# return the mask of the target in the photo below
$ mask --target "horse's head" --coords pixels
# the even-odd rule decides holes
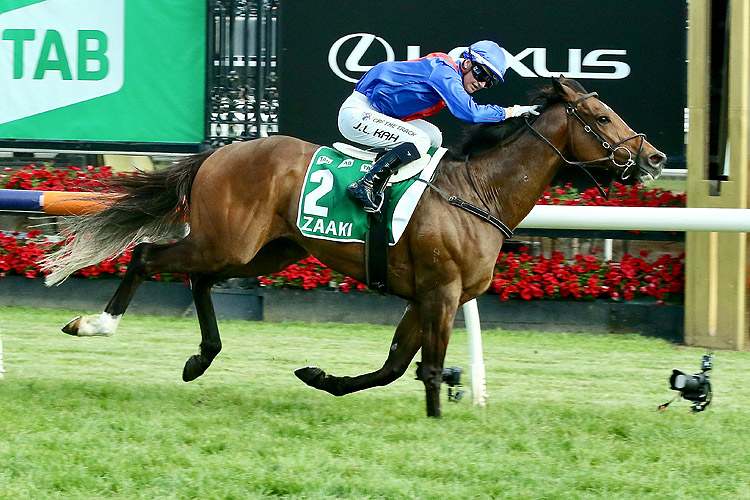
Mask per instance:
[[[623,180],[635,175],[640,182],[658,178],[667,159],[666,155],[655,148],[647,141],[645,135],[634,132],[613,110],[599,99],[596,93],[585,93],[582,88],[574,89],[564,80],[553,80],[553,89],[564,101],[568,115],[571,152],[580,162],[603,165],[616,172]]]

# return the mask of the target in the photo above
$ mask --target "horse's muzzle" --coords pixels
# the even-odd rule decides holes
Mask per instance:
[[[647,157],[645,153],[639,158],[638,167],[638,181],[642,183],[651,181],[659,177],[667,160],[667,156],[661,152],[654,149]]]

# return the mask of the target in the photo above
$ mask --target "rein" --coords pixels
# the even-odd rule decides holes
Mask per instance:
[[[584,166],[610,161],[617,167],[621,169],[620,179],[625,181],[633,174],[629,172],[636,164],[631,150],[621,144],[640,136],[641,140],[637,157],[641,152],[647,135],[641,133],[637,133],[619,141],[613,145],[592,128],[580,115],[577,110],[577,106],[582,102],[591,97],[598,97],[598,93],[594,92],[584,95],[573,102],[565,102],[566,112],[569,117],[574,116],[583,126],[585,132],[593,136],[600,144],[605,151],[610,151],[609,155],[598,159],[585,161],[576,161],[568,160],[560,150],[554,145],[530,123],[528,116],[524,118],[527,126],[533,133],[553,149],[565,164],[581,168],[592,180],[595,186],[604,199],[609,199],[609,192],[604,190],[599,183]],[[624,163],[619,163],[614,155],[619,150],[624,150],[628,155],[628,160]]]

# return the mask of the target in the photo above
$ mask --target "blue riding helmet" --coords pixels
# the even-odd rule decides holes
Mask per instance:
[[[504,82],[504,75],[507,69],[507,63],[505,54],[503,50],[497,43],[487,40],[482,40],[471,45],[463,54],[463,58],[481,64],[490,70],[499,81]]]

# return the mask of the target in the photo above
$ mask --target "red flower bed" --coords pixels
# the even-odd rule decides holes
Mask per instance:
[[[6,166],[0,176],[0,188],[13,189],[57,191],[73,191],[96,190],[101,187],[100,179],[112,177],[114,174],[109,166],[96,167],[88,165],[85,169],[72,166],[62,169],[48,166],[40,167],[29,165],[17,170]]]
[[[30,278],[42,277],[44,274],[40,268],[40,261],[46,255],[61,248],[65,243],[49,239],[41,234],[40,230],[32,230],[25,234],[0,231],[0,278],[10,275],[18,275]],[[130,260],[132,248],[128,248],[116,257],[104,261],[99,264],[85,267],[75,272],[72,276],[91,278],[122,277]],[[152,279],[167,281],[186,281],[186,276],[180,275],[164,274],[166,275],[155,275]]]
[[[640,257],[625,255],[621,262],[603,262],[594,254],[576,255],[573,262],[566,262],[562,253],[554,252],[551,258],[529,255],[522,246],[520,253],[504,252],[499,254],[489,293],[498,294],[503,301],[515,298],[526,300],[564,298],[582,299],[609,298],[629,300],[639,297],[654,297],[662,301],[684,293],[684,255],[673,257],[666,255],[649,264],[644,251]],[[64,243],[49,240],[36,229],[26,234],[0,232],[0,276],[17,275],[33,278],[42,276],[38,261],[45,255],[60,248]],[[312,255],[278,273],[259,277],[261,285],[277,287],[307,289],[322,287],[335,287],[344,292],[367,289],[364,284],[335,272],[323,265]],[[94,278],[123,276],[132,253],[128,250],[95,266],[89,266],[76,272],[74,276]],[[182,275],[156,275],[155,279],[168,281],[185,280]]]
[[[605,200],[594,187],[587,189],[581,193],[570,184],[560,187],[551,187],[547,189],[537,203],[543,205],[583,205],[606,206],[617,206],[676,207],[686,207],[686,193],[675,193],[661,188],[651,188],[641,185],[632,186],[614,183],[611,192],[609,200]]]
[[[332,279],[332,271],[317,260],[314,256],[311,255],[303,260],[289,266],[283,270],[271,276],[261,276],[260,279],[261,284],[269,286],[310,289],[329,284]]]
[[[4,277],[7,273],[21,275],[30,278],[34,278],[40,275],[40,273],[37,263],[46,253],[50,252],[54,244],[40,236],[41,232],[37,230],[32,230],[23,238],[19,238],[19,233],[10,233],[0,232],[0,277]]]
[[[662,256],[653,263],[646,262],[647,252],[643,251],[639,258],[626,254],[620,262],[603,262],[594,254],[576,255],[573,262],[566,262],[561,252],[553,252],[551,259],[540,256],[533,257],[524,251],[525,247],[520,247],[521,253],[503,252],[498,257],[490,292],[499,294],[501,300],[506,301],[512,298],[530,299],[561,298],[586,299],[607,298],[631,300],[637,297],[655,297],[661,301],[684,293],[684,254],[674,258],[669,255]]]
[[[267,276],[260,276],[259,280],[262,285],[276,287],[310,289],[324,286],[335,287],[344,292],[356,290],[362,291],[368,289],[365,285],[351,278],[342,275],[328,268],[311,255],[303,260],[289,266],[280,272]]]
[[[629,300],[640,297],[652,297],[660,301],[677,298],[684,293],[684,254],[677,257],[666,255],[647,263],[645,251],[638,258],[626,254],[620,262],[605,262],[596,254],[576,255],[572,262],[567,262],[562,253],[554,252],[551,258],[530,255],[527,248],[521,247],[520,252],[500,252],[489,292],[496,294],[504,301],[511,299],[553,299],[560,298],[583,299],[609,298]],[[642,186],[627,186],[615,183],[610,200],[604,200],[594,187],[580,193],[569,185],[547,189],[538,204],[633,206],[685,206],[685,196],[661,189],[649,189]],[[100,179],[115,175],[109,167],[96,167],[59,169],[27,166],[19,170],[7,168],[0,175],[0,188],[80,191],[100,187]],[[38,263],[44,255],[60,248],[65,243],[50,240],[36,229],[25,234],[0,232],[0,278],[10,274],[34,278],[43,275]],[[275,274],[258,277],[263,286],[305,289],[333,286],[344,292],[367,289],[365,285],[329,269],[312,255]],[[131,248],[116,257],[78,271],[73,276],[93,278],[122,276],[130,259]],[[161,275],[154,278],[165,280],[185,280],[181,275]]]

